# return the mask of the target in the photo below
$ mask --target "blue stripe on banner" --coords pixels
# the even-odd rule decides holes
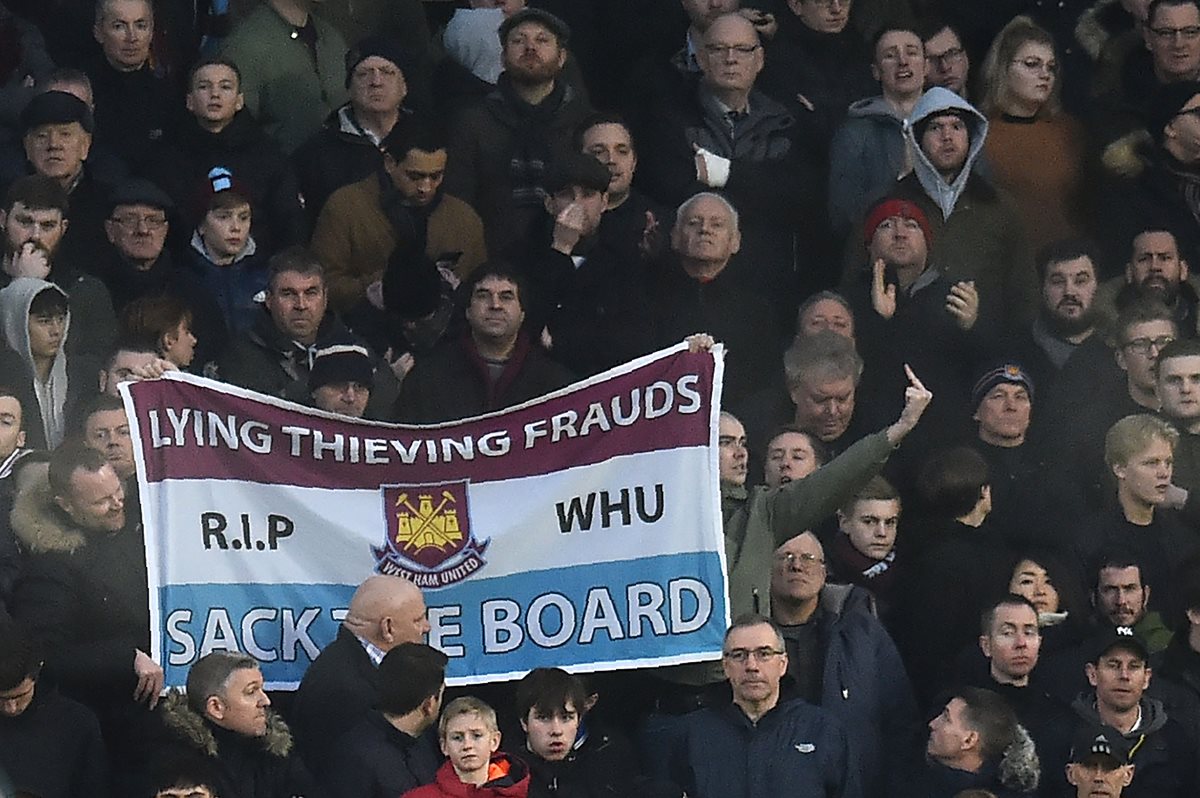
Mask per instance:
[[[720,560],[716,553],[670,555],[473,580],[426,593],[431,625],[430,643],[451,656],[448,679],[465,684],[512,677],[542,666],[602,668],[620,664],[643,666],[695,660],[700,652],[719,652],[726,623],[725,597],[708,586],[721,584]],[[298,683],[318,650],[333,640],[355,586],[349,585],[286,584],[190,585],[162,587],[164,666],[168,686],[183,685],[192,662],[212,650],[237,649],[259,659],[268,685],[281,690]]]

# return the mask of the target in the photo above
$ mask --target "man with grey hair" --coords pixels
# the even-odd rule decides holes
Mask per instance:
[[[420,590],[408,580],[398,576],[374,575],[362,582],[356,590],[335,640],[327,646],[307,670],[297,693],[291,717],[302,753],[316,770],[320,752],[328,741],[336,739],[369,713],[377,698],[377,669],[385,654],[402,643],[419,643],[429,630],[425,603]]]
[[[659,269],[660,279],[652,291],[652,307],[656,308],[659,340],[662,345],[674,343],[698,330],[704,330],[727,346],[730,356],[726,363],[725,389],[726,405],[764,382],[778,356],[775,316],[771,306],[763,299],[746,289],[744,281],[727,270],[731,258],[740,250],[742,242],[738,212],[728,200],[716,193],[701,191],[679,205],[671,238],[672,262]]]
[[[166,734],[159,756],[148,757],[147,762],[157,762],[171,756],[200,754],[210,760],[216,780],[216,794],[220,796],[251,795],[303,796],[316,794],[317,784],[293,750],[291,735],[283,719],[269,710],[271,702],[264,689],[264,679],[256,660],[241,653],[216,651],[198,659],[188,673],[185,693],[172,692],[164,699],[160,717]]]
[[[842,450],[857,437],[849,433],[856,408],[856,391],[863,372],[863,362],[851,340],[833,331],[820,331],[811,335],[796,339],[783,356],[786,386],[794,408],[793,423],[815,435],[834,452]]]

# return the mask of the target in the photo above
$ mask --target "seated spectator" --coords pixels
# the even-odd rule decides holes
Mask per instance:
[[[465,696],[452,701],[444,708],[438,729],[441,751],[448,759],[437,771],[434,782],[403,793],[405,798],[456,798],[463,795],[471,795],[480,798],[526,798],[530,788],[530,778],[527,766],[520,760],[499,751],[501,737],[494,710],[476,697]]]
[[[411,72],[410,61],[396,40],[380,35],[372,35],[357,43],[346,54],[349,101],[328,116],[317,133],[306,141],[292,157],[309,217],[314,223],[329,197],[338,189],[376,173],[382,165],[380,145],[394,128],[407,120],[409,113],[404,104],[409,92],[406,76]]]
[[[219,167],[214,169],[201,181],[199,193],[203,200],[197,205],[204,209],[187,248],[187,266],[210,293],[220,309],[223,321],[233,336],[251,328],[262,313],[259,295],[265,291],[267,284],[267,251],[261,249],[252,232],[255,219],[248,189],[228,170]]]
[[[77,403],[94,391],[93,374],[96,370],[96,360],[82,354],[70,355],[65,351],[70,325],[67,295],[57,286],[37,278],[23,277],[13,280],[0,291],[0,332],[9,347],[20,355],[23,361],[23,373],[10,375],[14,382],[22,381],[36,398],[36,404],[29,405],[27,427],[33,448],[54,448],[66,437],[68,416]]]
[[[85,445],[103,454],[123,483],[130,510],[136,513],[137,499],[136,465],[129,422],[122,401],[106,394],[99,394],[90,398],[79,410],[77,414],[79,428],[77,437]]]
[[[88,70],[95,98],[96,137],[99,144],[109,148],[137,173],[141,173],[155,150],[176,137],[176,86],[166,75],[160,64],[153,63],[151,51],[156,32],[155,8],[151,0],[103,0],[97,4],[93,34],[100,47],[102,57],[95,60]]]
[[[308,380],[308,387],[312,404],[321,410],[355,418],[362,418],[368,405],[374,381],[374,367],[369,352],[363,347],[355,345],[335,345],[316,352]]]
[[[429,259],[452,270],[458,279],[465,279],[485,258],[482,221],[469,204],[447,193],[442,181],[448,166],[446,134],[437,122],[413,119],[393,128],[379,145],[383,155],[380,169],[362,180],[339,189],[332,194],[318,217],[312,240],[313,251],[327,268],[331,304],[338,312],[359,314],[371,288],[381,280],[391,254],[402,244],[423,252]]]
[[[938,85],[945,88],[965,99],[969,99],[970,58],[965,48],[960,34],[955,26],[941,19],[934,18],[926,21],[921,30],[926,62],[925,85],[926,90]]]
[[[192,329],[192,312],[180,297],[174,294],[140,297],[127,304],[122,311],[120,322],[123,337],[142,341],[156,349],[160,357],[170,362],[180,370],[187,370],[193,363],[197,341]]]
[[[551,356],[580,377],[591,376],[652,351],[656,332],[654,310],[647,295],[648,275],[639,260],[629,261],[602,241],[600,232],[611,176],[608,170],[588,154],[564,151],[551,168],[545,182],[545,215],[534,227],[529,239],[509,254],[513,263],[518,264],[530,289],[530,301],[526,303],[527,327],[535,331],[545,330]]]
[[[1104,727],[1105,731],[1117,735],[1130,751],[1129,760],[1134,768],[1134,782],[1121,794],[1127,798],[1181,798],[1195,794],[1196,787],[1195,764],[1193,757],[1194,745],[1184,727],[1170,715],[1159,700],[1145,695],[1151,679],[1149,654],[1143,642],[1135,636],[1113,632],[1105,634],[1084,668],[1091,689],[1080,694],[1073,705],[1080,725]]]
[[[829,218],[835,235],[842,241],[872,204],[887,194],[894,183],[911,169],[903,127],[924,91],[926,61],[922,39],[912,30],[892,28],[879,33],[874,43],[871,74],[881,87],[881,95],[855,101],[850,105],[846,119],[834,134],[830,151],[829,188]]]
[[[622,795],[631,798],[646,795],[648,786],[641,774],[635,753],[628,742],[611,730],[600,727],[589,717],[585,722],[585,714],[590,706],[588,692],[580,678],[558,668],[537,668],[530,672],[515,685],[515,705],[526,740],[520,754],[530,768],[530,795],[539,798],[562,796]]]
[[[322,781],[330,798],[396,798],[417,787],[433,782],[440,763],[434,732],[442,702],[447,655],[421,643],[407,642],[397,646],[384,655],[378,667],[378,700],[375,708],[336,741],[332,748],[323,752],[322,759],[329,758]]]
[[[96,356],[104,354],[117,335],[116,322],[109,291],[96,276],[81,272],[66,254],[63,245],[72,215],[68,211],[67,193],[53,179],[37,175],[17,179],[7,190],[0,213],[0,228],[4,228],[0,251],[0,287],[17,277],[31,277],[54,282],[67,293],[76,331],[70,342],[70,351]]]
[[[1021,596],[1030,601],[1037,611],[1041,642],[1039,675],[1044,678],[1040,683],[1063,701],[1074,700],[1074,686],[1080,678],[1084,661],[1078,655],[1079,645],[1092,630],[1091,606],[1078,574],[1078,567],[1073,561],[1044,547],[1022,550],[1016,555],[1007,586],[1008,593]]]
[[[905,136],[913,154],[913,172],[886,191],[891,196],[916,202],[929,221],[933,233],[929,259],[950,282],[973,280],[981,298],[980,319],[985,328],[995,330],[1032,321],[1037,299],[1036,277],[1033,262],[1016,208],[989,180],[973,170],[984,148],[988,128],[987,121],[971,104],[944,88],[932,87],[917,102],[905,128]],[[852,270],[859,261],[855,256],[848,264]],[[843,282],[852,283],[847,274]]]
[[[983,152],[997,186],[1009,194],[1018,209],[1031,247],[1037,250],[1054,241],[1080,234],[1084,220],[1084,159],[1087,146],[1084,130],[1074,117],[1062,110],[1060,103],[1062,75],[1052,35],[1027,16],[1017,16],[996,37],[982,66],[984,94],[980,107],[990,122]],[[1042,157],[1049,152],[1055,152],[1053,160]]]
[[[69,444],[53,451],[48,468],[38,463],[22,469],[22,490],[17,494],[12,516],[14,534],[28,553],[27,566],[14,591],[10,611],[46,653],[46,667],[64,693],[97,712],[117,772],[128,773],[146,708],[156,706],[164,681],[163,669],[146,653],[150,648],[147,577],[141,529],[127,529],[122,482],[103,455],[80,444]]]
[[[263,687],[264,681],[256,660],[243,654],[218,651],[202,656],[189,669],[185,694],[173,691],[167,694],[158,716],[162,727],[159,757],[198,752],[207,757],[216,773],[216,795],[220,797],[245,795],[282,796],[316,795],[316,784],[293,749],[291,733],[283,719],[269,709],[271,702]]]
[[[1075,789],[1075,798],[1092,798],[1099,795],[1108,798],[1120,798],[1132,782],[1136,766],[1130,764],[1128,747],[1123,738],[1106,732],[1103,728],[1090,729],[1084,728],[1077,734],[1066,769],[1066,778]]]
[[[543,196],[540,186],[555,152],[568,148],[575,128],[590,111],[585,99],[562,78],[570,32],[564,21],[541,9],[527,8],[505,19],[500,28],[504,68],[495,90],[479,104],[464,111],[452,127],[445,191],[467,202],[483,218],[488,252],[501,252],[514,243],[522,240],[541,211]]]
[[[321,776],[326,763],[324,746],[331,740],[336,740],[367,716],[378,700],[379,665],[387,653],[403,643],[419,643],[429,630],[425,604],[419,589],[400,576],[373,575],[361,583],[351,598],[347,614],[334,639],[309,666],[294,699],[292,721],[301,752],[315,774]]]
[[[886,619],[897,599],[895,591],[903,566],[897,567],[897,534],[902,510],[900,496],[885,478],[877,476],[872,479],[837,511],[838,533],[831,542],[828,563],[833,580],[840,583],[855,584],[871,591],[878,603],[877,613]]]
[[[237,65],[241,78],[240,83],[247,110],[289,156],[319,128],[323,120],[346,100],[346,67],[343,59],[348,47],[341,34],[323,18],[312,13],[308,4],[297,0],[264,0],[239,22],[220,49],[219,56]]]
[[[83,796],[107,796],[108,764],[96,717],[83,706],[57,693],[50,684],[41,679],[42,661],[32,640],[14,623],[0,620],[0,773],[8,776],[7,786],[19,793],[47,798],[79,798]]]
[[[252,327],[232,342],[228,350],[218,362],[217,373],[220,379],[258,392],[302,402],[308,394],[307,381],[317,352],[330,346],[360,344],[356,338],[328,308],[325,272],[320,262],[309,251],[293,246],[273,256],[269,261],[265,305],[266,312],[259,315]],[[374,408],[389,408],[396,397],[396,378],[387,366],[377,360],[377,383],[369,413],[375,413]]]
[[[168,140],[146,169],[146,175],[170,197],[178,211],[178,232],[187,237],[207,212],[208,191],[196,191],[218,168],[236,177],[242,198],[250,203],[256,223],[256,242],[268,253],[308,240],[308,225],[296,176],[276,141],[267,135],[246,109],[240,73],[234,61],[211,57],[198,62],[189,73],[185,103],[187,112],[178,135]],[[180,249],[187,242],[180,239],[174,249]]]
[[[569,383],[572,377],[562,366],[548,358],[524,328],[526,293],[523,280],[504,264],[492,262],[479,266],[464,285],[463,293],[467,300],[466,317],[467,329],[459,339],[446,341],[422,360],[402,383],[395,411],[396,420],[414,423],[434,423],[469,417],[505,408],[550,392]]]
[[[1114,628],[1120,631],[1129,631],[1143,642],[1153,656],[1166,649],[1172,638],[1172,630],[1165,624],[1161,612],[1150,609],[1152,586],[1143,574],[1144,569],[1137,557],[1120,550],[1112,550],[1097,560],[1095,566],[1088,569],[1093,576],[1092,601],[1100,628]]]
[[[131,179],[118,186],[110,197],[110,214],[105,223],[105,231],[111,245],[98,259],[107,264],[104,279],[112,292],[114,307],[119,315],[129,303],[141,297],[171,294],[186,302],[192,313],[192,325],[197,341],[196,362],[203,364],[216,359],[226,346],[228,335],[220,310],[210,292],[193,272],[177,262],[165,245],[169,227],[168,216],[174,208],[172,201],[161,189],[146,180]]]
[[[772,614],[782,631],[794,696],[821,707],[840,720],[846,729],[851,760],[860,776],[864,795],[881,795],[896,787],[918,731],[917,706],[895,645],[874,615],[871,595],[860,588],[826,582],[828,563],[820,543],[812,533],[804,533],[776,548],[771,580]]]
[[[763,798],[790,793],[828,797],[857,796],[862,792],[858,768],[853,767],[845,727],[830,711],[801,700],[782,700],[779,683],[788,670],[788,658],[782,633],[772,620],[760,615],[741,615],[727,630],[723,646],[722,666],[732,689],[732,702],[702,709],[688,716],[686,738],[673,763],[676,780],[690,797],[709,798],[736,796]],[[804,756],[791,756],[797,738],[809,749]]]
[[[1041,775],[1041,769],[1033,742],[1010,706],[994,692],[978,688],[964,687],[955,692],[939,715],[929,723],[929,735],[924,763],[915,769],[905,794],[914,798],[950,798],[969,788],[987,789],[1004,796],[1031,795],[1036,791]]]

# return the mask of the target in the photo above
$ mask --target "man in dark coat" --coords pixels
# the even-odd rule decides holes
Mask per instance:
[[[322,780],[330,798],[395,798],[421,785],[432,783],[442,759],[436,741],[434,730],[442,703],[446,655],[420,642],[400,643],[385,655],[378,668],[378,699],[374,708],[354,726],[337,740],[332,751],[323,748],[318,761],[328,761]]]
[[[425,615],[425,605],[419,589],[402,577],[375,575],[364,581],[353,594],[347,614],[334,641],[322,651],[306,672],[296,696],[291,715],[301,752],[318,775],[325,764],[325,744],[338,738],[365,718],[378,699],[379,667],[387,652],[404,643],[418,643],[429,628]]]
[[[188,113],[177,134],[147,163],[147,175],[170,196],[178,210],[182,236],[189,237],[209,209],[202,205],[208,198],[198,189],[218,166],[228,171],[249,196],[257,247],[269,254],[307,239],[308,229],[296,176],[278,144],[266,135],[244,107],[244,99],[240,86],[240,73],[232,62],[220,59],[207,59],[197,64],[190,73],[186,104]],[[176,241],[178,250],[188,242]]]
[[[456,122],[450,146],[449,170],[446,175],[446,191],[469,202],[483,218],[489,251],[497,252],[522,239],[542,209],[541,181],[556,152],[569,148],[574,129],[591,110],[572,87],[560,78],[566,57],[569,32],[564,22],[544,11],[528,8],[506,19],[500,28],[504,68],[496,87],[478,106],[468,109]]]
[[[545,354],[531,332],[524,329],[526,293],[522,279],[505,265],[493,262],[481,265],[464,285],[463,292],[468,304],[466,311],[467,330],[456,340],[448,340],[420,361],[402,384],[395,414],[396,420],[425,424],[470,417],[511,406],[556,390],[571,381],[571,374]]]

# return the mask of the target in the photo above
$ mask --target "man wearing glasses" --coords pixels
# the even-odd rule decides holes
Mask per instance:
[[[926,89],[936,86],[944,87],[965,99],[968,97],[968,79],[970,67],[969,57],[963,45],[961,37],[954,27],[940,20],[933,21],[921,31],[925,52],[926,65],[925,84]]]
[[[198,342],[193,362],[200,364],[210,362],[223,348],[228,336],[220,309],[210,291],[189,271],[175,265],[165,244],[169,228],[168,214],[175,209],[170,197],[156,185],[144,179],[129,179],[118,185],[111,197],[109,214],[103,226],[111,248],[106,261],[100,256],[100,273],[111,291],[114,307],[118,315],[127,304],[141,297],[169,294],[177,295],[192,312],[192,329]]]
[[[732,702],[698,711],[688,718],[687,741],[674,763],[677,781],[694,798],[772,798],[785,795],[847,798],[863,794],[857,768],[851,767],[850,751],[842,724],[826,711],[802,700],[781,699],[780,683],[789,666],[783,636],[774,622],[764,616],[749,614],[737,617],[725,635],[721,662],[733,692]]]
[[[894,642],[872,612],[873,599],[864,588],[841,584],[828,584],[824,549],[814,534],[806,531],[777,548],[771,575],[772,613],[783,635],[788,673],[795,689],[788,694],[825,709],[846,727],[851,756],[866,795],[891,795],[896,785],[887,784],[887,775],[902,773],[904,759],[918,732],[917,705]]]

